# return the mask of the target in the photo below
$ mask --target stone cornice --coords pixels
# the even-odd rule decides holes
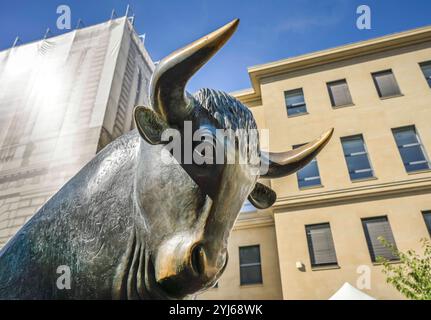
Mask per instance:
[[[280,212],[285,210],[307,208],[315,206],[333,205],[342,204],[348,202],[352,202],[368,200],[372,200],[373,198],[390,197],[395,197],[403,195],[407,195],[413,193],[431,193],[431,177],[427,177],[423,178],[413,179],[364,186],[333,190],[329,190],[301,195],[297,195],[279,198],[273,206],[274,213]]]
[[[372,39],[316,52],[263,64],[249,67],[248,70],[252,88],[233,93],[231,94],[245,104],[252,102],[261,101],[261,94],[260,83],[262,79],[299,70],[358,57],[372,54],[426,42],[431,40],[431,26],[424,27]]]
[[[246,216],[248,214],[241,215],[239,219],[236,222],[234,226],[234,230],[238,230],[245,229],[261,227],[273,226],[274,225],[274,221],[272,215],[266,214],[259,214],[259,212],[249,217]]]

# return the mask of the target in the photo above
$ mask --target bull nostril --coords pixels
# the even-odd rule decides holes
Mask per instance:
[[[204,273],[205,268],[206,258],[204,250],[201,245],[197,245],[192,249],[191,256],[191,264],[192,268],[196,273],[200,275]]]

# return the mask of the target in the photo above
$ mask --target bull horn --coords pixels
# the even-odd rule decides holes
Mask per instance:
[[[266,178],[280,178],[296,172],[307,164],[316,156],[329,141],[333,133],[334,129],[332,128],[315,140],[298,148],[286,152],[276,153],[271,152],[267,153],[262,152],[261,161],[265,161],[267,166],[262,166],[262,168],[268,168],[267,172],[262,174],[261,177]]]
[[[150,99],[153,109],[170,124],[181,124],[184,119],[191,113],[194,107],[194,102],[192,97],[184,90],[188,81],[228,40],[235,31],[239,23],[239,19],[236,19],[215,31],[174,52],[162,60],[156,67],[151,81],[150,90]]]

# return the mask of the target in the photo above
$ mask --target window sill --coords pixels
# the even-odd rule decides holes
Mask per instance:
[[[393,261],[388,261],[389,264],[398,264],[402,263],[401,260],[391,260]],[[383,266],[383,263],[377,262],[372,262],[373,266]]]
[[[255,283],[251,284],[240,284],[240,287],[243,288],[248,288],[259,287],[263,287],[263,283]]]
[[[381,101],[382,100],[386,100],[394,98],[402,97],[405,95],[401,93],[399,94],[394,95],[383,97],[379,97]]]
[[[356,105],[353,103],[350,104],[340,105],[336,106],[332,106],[332,109],[339,109],[343,108],[352,107]]]
[[[357,183],[370,181],[377,180],[378,178],[374,176],[373,177],[363,178],[359,179],[351,180],[352,183]]]
[[[314,189],[323,188],[325,186],[321,184],[318,185],[316,185],[304,187],[299,187],[297,188],[301,191],[305,191],[307,190]]]
[[[423,169],[414,171],[407,172],[408,175],[413,175],[418,174],[427,173],[431,172],[431,168],[427,169]]]
[[[299,113],[290,115],[288,113],[287,117],[289,118],[292,118],[302,116],[310,114],[307,112],[301,112],[303,113]]]
[[[340,269],[340,267],[337,263],[337,265],[320,266],[311,267],[311,270],[314,271],[320,271],[329,270]]]

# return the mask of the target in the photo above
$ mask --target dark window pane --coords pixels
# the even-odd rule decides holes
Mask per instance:
[[[406,127],[393,129],[393,134],[403,162],[407,172],[429,169],[430,165],[420,140],[417,134],[414,126],[410,126]]]
[[[310,225],[306,226],[306,232],[311,264],[313,266],[336,265],[337,261],[330,225],[327,223],[323,224],[315,225]]]
[[[352,172],[350,173],[350,177],[354,182],[354,180],[365,179],[373,177],[372,171],[370,169],[368,170]]]
[[[411,172],[425,170],[429,169],[429,164],[427,163],[421,162],[417,162],[419,163],[415,163],[405,164],[405,167],[407,172]]]
[[[240,278],[241,284],[249,284],[262,283],[261,265],[260,254],[260,248],[257,244],[256,246],[252,246],[242,247],[239,248],[240,268]]]
[[[420,64],[421,68],[426,80],[427,80],[429,87],[431,87],[431,61],[427,61],[429,62],[422,63]]]
[[[373,172],[368,156],[363,139],[362,135],[357,135],[359,136],[347,137],[341,139],[343,150],[351,180],[363,179],[366,178],[373,177]]]
[[[303,188],[321,185],[321,182],[319,170],[316,158],[314,158],[311,162],[297,172],[297,179],[299,187],[299,188]],[[292,148],[296,149],[302,145],[297,145]]]
[[[418,142],[418,140],[416,136],[416,132],[414,126],[410,126],[408,127],[400,128],[394,130],[394,134],[397,144],[398,147],[410,144],[414,144]]]
[[[424,155],[420,147],[421,146],[413,146],[411,147],[405,147],[400,149],[401,155],[403,158],[406,164],[422,163],[426,162]]]
[[[344,154],[347,155],[355,154],[360,153],[365,151],[365,149],[362,136],[358,135],[359,136],[347,137],[342,139],[343,143],[343,146]]]
[[[348,166],[349,172],[364,171],[369,171],[370,169],[369,163],[368,161],[367,154],[365,153],[361,153],[361,154],[345,156],[348,157]]]
[[[348,86],[346,80],[339,80],[341,81],[332,82],[327,84],[330,97],[332,106],[334,107],[348,105],[353,103],[352,100]]]
[[[260,263],[260,250],[259,246],[249,246],[247,247],[240,247],[240,263],[241,265],[245,264],[254,263]]]
[[[402,94],[401,93],[395,78],[391,70],[375,73],[373,73],[374,84],[375,83],[378,93],[380,97],[389,97],[394,96]]]
[[[380,256],[389,260],[398,260],[398,258],[393,254],[391,249],[383,245],[381,241],[377,238],[381,237],[385,239],[388,243],[393,245],[396,248],[395,242],[389,222],[387,217],[379,217],[375,218],[363,219],[362,221],[367,243],[372,261],[376,262],[378,257]]]
[[[318,166],[316,160],[314,160],[297,172],[297,176],[299,188],[301,188],[315,186],[321,185],[321,179],[320,179]]]
[[[260,264],[255,266],[242,266],[240,270],[240,281],[241,285],[250,284],[255,284],[262,283],[262,279],[261,270]]]
[[[288,115],[291,116],[292,115],[305,113],[307,112],[304,97],[303,90],[301,89],[297,89],[295,90],[287,91],[285,92],[285,96],[287,111]]]
[[[426,225],[429,233],[431,236],[431,211],[427,211],[423,213],[423,215],[425,222]]]

